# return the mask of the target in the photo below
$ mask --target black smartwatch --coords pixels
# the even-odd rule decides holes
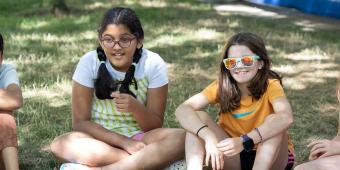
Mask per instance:
[[[254,141],[246,134],[244,135],[241,136],[241,137],[243,144],[244,149],[246,152],[250,152],[254,147]]]

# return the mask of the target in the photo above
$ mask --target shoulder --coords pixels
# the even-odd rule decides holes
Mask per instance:
[[[9,74],[16,73],[16,70],[14,66],[10,64],[1,64],[0,67],[0,75],[2,75],[1,77],[6,75]]]
[[[268,79],[268,88],[271,87],[282,87],[281,82],[280,84],[280,80],[276,79]]]
[[[93,51],[91,51],[87,53],[80,58],[80,62],[87,62],[85,63],[91,62],[89,63],[96,62],[97,60],[97,53],[94,49]]]
[[[145,60],[147,64],[154,63],[165,63],[163,59],[162,59],[160,55],[147,49],[143,49],[142,56],[142,61],[143,59]]]
[[[2,72],[6,70],[13,70],[14,69],[15,71],[15,67],[13,65],[9,64],[1,64],[0,68],[0,72]]]

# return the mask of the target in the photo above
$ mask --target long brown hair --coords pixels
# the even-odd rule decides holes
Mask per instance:
[[[277,79],[281,82],[282,77],[278,74],[270,69],[271,63],[271,59],[268,55],[265,47],[264,42],[258,35],[252,33],[244,32],[242,33],[238,33],[232,36],[228,41],[224,47],[221,56],[220,67],[219,82],[218,80],[219,86],[217,96],[220,106],[220,113],[225,113],[230,112],[240,106],[241,92],[238,87],[235,79],[231,75],[229,70],[225,68],[222,60],[229,57],[228,52],[231,46],[236,45],[243,45],[247,47],[254,53],[260,57],[260,59],[263,63],[262,69],[259,69],[257,73],[251,81],[248,88],[252,96],[258,99],[262,96],[267,89],[268,83],[268,79],[271,78]]]
[[[338,101],[340,104],[340,77],[338,77],[337,86],[336,90],[337,92],[336,91]],[[339,126],[340,126],[340,125],[339,124]]]

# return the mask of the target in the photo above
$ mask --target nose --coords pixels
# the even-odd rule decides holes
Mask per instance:
[[[119,41],[114,41],[114,43],[112,47],[113,49],[121,49],[121,46],[119,45]],[[118,47],[119,48],[117,48],[117,47]]]
[[[239,68],[244,66],[241,61],[242,60],[237,60],[236,63],[235,68]]]

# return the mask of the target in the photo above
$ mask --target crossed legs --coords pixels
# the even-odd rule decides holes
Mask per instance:
[[[184,140],[185,134],[184,130],[180,129],[160,128],[147,132],[144,136],[142,140],[147,146],[133,155],[130,155],[125,151],[119,148],[116,148],[105,143],[95,139],[91,136],[80,132],[72,132],[56,138],[51,145],[51,149],[55,156],[59,159],[66,162],[74,162],[84,164],[90,166],[103,166],[102,169],[118,170],[125,169],[123,170],[150,169],[158,169],[163,168],[170,164],[173,161],[182,158],[184,153]]]

